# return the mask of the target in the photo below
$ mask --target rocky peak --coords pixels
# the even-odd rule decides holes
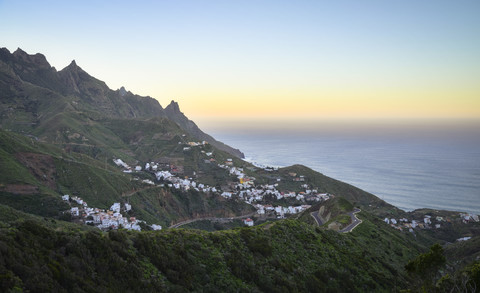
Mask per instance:
[[[20,57],[18,58],[30,56],[27,53],[20,48],[17,48],[17,50],[13,52],[13,55],[16,57]]]
[[[70,64],[63,69],[62,71],[64,70],[74,72],[83,71],[77,64],[75,61],[76,60],[72,60]]]
[[[0,61],[7,62],[7,60],[11,58],[12,54],[10,52],[7,48],[3,47],[4,48],[0,48]]]
[[[120,97],[121,95],[122,97],[126,95],[127,93],[126,89],[124,89],[126,88],[122,86],[119,90]]]
[[[165,108],[165,111],[169,114],[182,114],[179,108],[179,107],[178,103],[173,100],[172,100],[170,104]]]
[[[10,55],[11,54],[9,50],[7,48],[3,47],[1,48],[0,49],[0,54],[4,55],[8,55],[6,54]]]
[[[38,53],[34,55],[30,55],[21,49],[19,47],[12,55],[17,60],[27,64],[31,66],[29,67],[34,67],[40,69],[50,69],[52,68],[43,54]]]

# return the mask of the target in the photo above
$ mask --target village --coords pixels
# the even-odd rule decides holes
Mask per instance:
[[[437,216],[433,217],[430,215],[424,215],[422,219],[412,219],[410,220],[406,218],[394,219],[396,218],[385,218],[384,222],[388,224],[392,227],[398,230],[403,231],[408,231],[414,234],[414,229],[440,229],[444,225],[453,221],[453,219],[449,217]],[[459,218],[462,223],[466,224],[474,222],[479,222],[479,217],[480,216],[466,213],[460,213]],[[459,241],[465,241],[470,239],[472,237],[463,237],[456,240]]]
[[[310,208],[312,203],[326,201],[334,196],[328,193],[319,193],[317,189],[305,184],[301,184],[302,191],[298,192],[277,190],[278,182],[286,179],[278,178],[276,183],[259,185],[255,185],[255,178],[246,175],[243,168],[235,167],[233,159],[227,159],[221,163],[216,163],[212,152],[207,152],[201,151],[206,157],[203,161],[207,164],[215,164],[237,180],[220,188],[196,182],[193,178],[185,176],[180,177],[183,167],[178,165],[158,162],[147,162],[143,167],[139,165],[132,167],[120,159],[112,160],[116,165],[123,168],[124,173],[148,172],[154,175],[157,183],[147,178],[140,181],[144,184],[161,187],[166,187],[184,191],[193,190],[206,193],[214,193],[226,199],[240,200],[254,207],[257,215],[273,217],[279,219],[302,212]],[[121,203],[114,203],[109,210],[104,210],[88,207],[87,203],[78,197],[70,197],[65,195],[64,200],[76,203],[80,206],[71,208],[71,215],[83,220],[85,224],[96,226],[102,230],[122,228],[141,231],[141,225],[148,226],[145,222],[132,217],[123,216],[121,212],[128,213],[132,208],[130,204],[124,203],[122,208]],[[387,218],[383,220],[393,228],[402,231],[408,231],[414,233],[414,229],[439,229],[445,224],[453,220],[447,217],[424,215],[423,219]],[[479,222],[479,216],[463,213],[459,215],[463,223]],[[204,146],[207,142],[188,142],[183,148],[183,152],[189,152],[192,148]],[[305,182],[305,176],[289,173],[290,180],[301,183]],[[282,205],[273,205],[272,201],[289,200],[300,204],[286,206]],[[246,226],[253,226],[255,221],[248,217],[242,220]],[[277,168],[266,166],[256,166],[268,172],[274,172]],[[160,230],[162,226],[154,224],[149,227],[154,230]],[[467,236],[457,241],[469,240]],[[138,177],[134,177],[134,180],[140,180]]]
[[[230,176],[235,177],[237,181],[221,188],[211,186],[196,182],[193,178],[185,177],[183,178],[179,177],[178,172],[182,167],[174,164],[163,164],[156,162],[147,162],[143,168],[139,165],[131,167],[120,159],[113,160],[116,165],[124,168],[123,172],[127,173],[142,172],[149,172],[154,174],[158,184],[150,180],[146,179],[142,180],[143,183],[156,186],[173,188],[185,191],[192,189],[200,192],[211,193],[215,193],[227,199],[237,199],[242,201],[255,207],[258,215],[270,215],[279,219],[284,218],[288,215],[300,213],[311,207],[308,203],[318,202],[327,200],[334,195],[326,193],[319,193],[317,189],[311,188],[306,184],[302,184],[303,191],[299,192],[285,192],[277,190],[278,183],[261,185],[255,185],[255,178],[246,175],[243,168],[234,166],[233,159],[227,158],[225,162],[216,164],[216,166],[225,170]],[[269,202],[281,199],[290,199],[303,204],[284,206],[274,206]],[[192,147],[204,146],[206,142],[188,142],[183,149],[184,152],[190,151]],[[201,151],[206,157],[204,161],[207,165],[217,162],[212,158],[213,152],[207,152]],[[289,174],[295,182],[301,182],[305,181],[305,177],[301,175]],[[270,172],[276,169],[272,167],[262,167],[265,171]],[[247,219],[245,225],[251,226],[253,223],[253,219]],[[283,180],[278,177],[277,181]]]
[[[146,222],[139,220],[134,217],[126,217],[121,212],[128,212],[132,209],[131,204],[125,203],[122,210],[121,203],[115,203],[107,210],[97,208],[89,207],[87,203],[81,198],[76,196],[70,197],[69,195],[65,195],[61,198],[68,203],[78,206],[71,207],[70,212],[72,216],[79,221],[81,221],[85,224],[94,226],[102,230],[117,229],[123,228],[129,230],[141,231],[141,225],[148,226]],[[152,230],[160,230],[162,229],[161,225],[152,224],[154,225],[149,226]]]

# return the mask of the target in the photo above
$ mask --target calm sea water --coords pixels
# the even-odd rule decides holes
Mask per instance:
[[[409,211],[424,207],[428,208],[461,211],[480,214],[480,131],[474,128],[464,129],[436,129],[435,131],[410,129],[401,131],[397,128],[393,132],[384,127],[381,131],[364,130],[314,131],[299,131],[291,128],[281,131],[250,131],[246,129],[237,128],[228,130],[210,130],[214,137],[243,151],[248,159],[261,164],[280,167],[296,164],[303,164],[330,177],[349,183],[371,193],[400,208]]]

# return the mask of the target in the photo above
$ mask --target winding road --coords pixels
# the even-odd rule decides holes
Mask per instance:
[[[232,217],[221,218],[213,217],[207,217],[201,218],[191,219],[174,224],[169,227],[170,229],[174,228],[178,228],[184,225],[203,220],[216,221],[229,221],[231,220],[252,217],[257,212],[254,212],[249,214]],[[362,210],[356,208],[351,212],[347,214],[351,217],[351,224],[338,232],[342,233],[346,233],[351,232],[355,228],[363,222],[355,215]],[[323,221],[322,217],[318,215],[318,211],[309,213],[315,220],[319,226],[323,225]]]
[[[192,223],[193,222],[204,220],[215,221],[228,221],[236,219],[246,218],[251,217],[257,213],[255,212],[245,215],[243,215],[232,217],[221,218],[213,217],[208,217],[192,219],[180,222],[170,226],[169,228],[178,228],[181,226]]]
[[[358,219],[359,218],[355,215],[360,212],[361,212],[361,210],[357,208],[356,208],[351,212],[347,214],[351,217],[351,222],[348,226],[343,229],[339,230],[340,233],[346,233],[350,232],[355,228],[362,223],[362,220]],[[321,216],[318,215],[318,211],[314,211],[316,212],[311,212],[310,214],[315,220],[319,226],[323,225],[323,221],[321,217]]]
[[[322,217],[318,215],[318,211],[313,211],[315,212],[311,212],[310,214],[315,220],[318,225],[319,226],[323,225],[323,219]]]
[[[350,225],[339,231],[341,233],[346,233],[350,232],[360,224],[362,223],[362,220],[358,219],[356,215],[356,214],[360,212],[361,210],[357,208],[355,208],[354,211],[350,212],[349,214],[351,218],[352,221]]]

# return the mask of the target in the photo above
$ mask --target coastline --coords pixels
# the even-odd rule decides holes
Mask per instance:
[[[301,164],[325,175],[358,187],[407,212],[425,208],[436,210],[456,211],[480,215],[480,202],[475,198],[480,190],[480,151],[476,151],[475,142],[465,143],[447,138],[432,140],[403,140],[399,138],[389,139],[353,138],[346,135],[331,137],[320,135],[316,137],[311,135],[291,134],[276,135],[267,133],[251,135],[235,132],[217,131],[213,133],[218,139],[243,151],[246,156],[245,160],[261,166],[284,167],[296,164]]]

